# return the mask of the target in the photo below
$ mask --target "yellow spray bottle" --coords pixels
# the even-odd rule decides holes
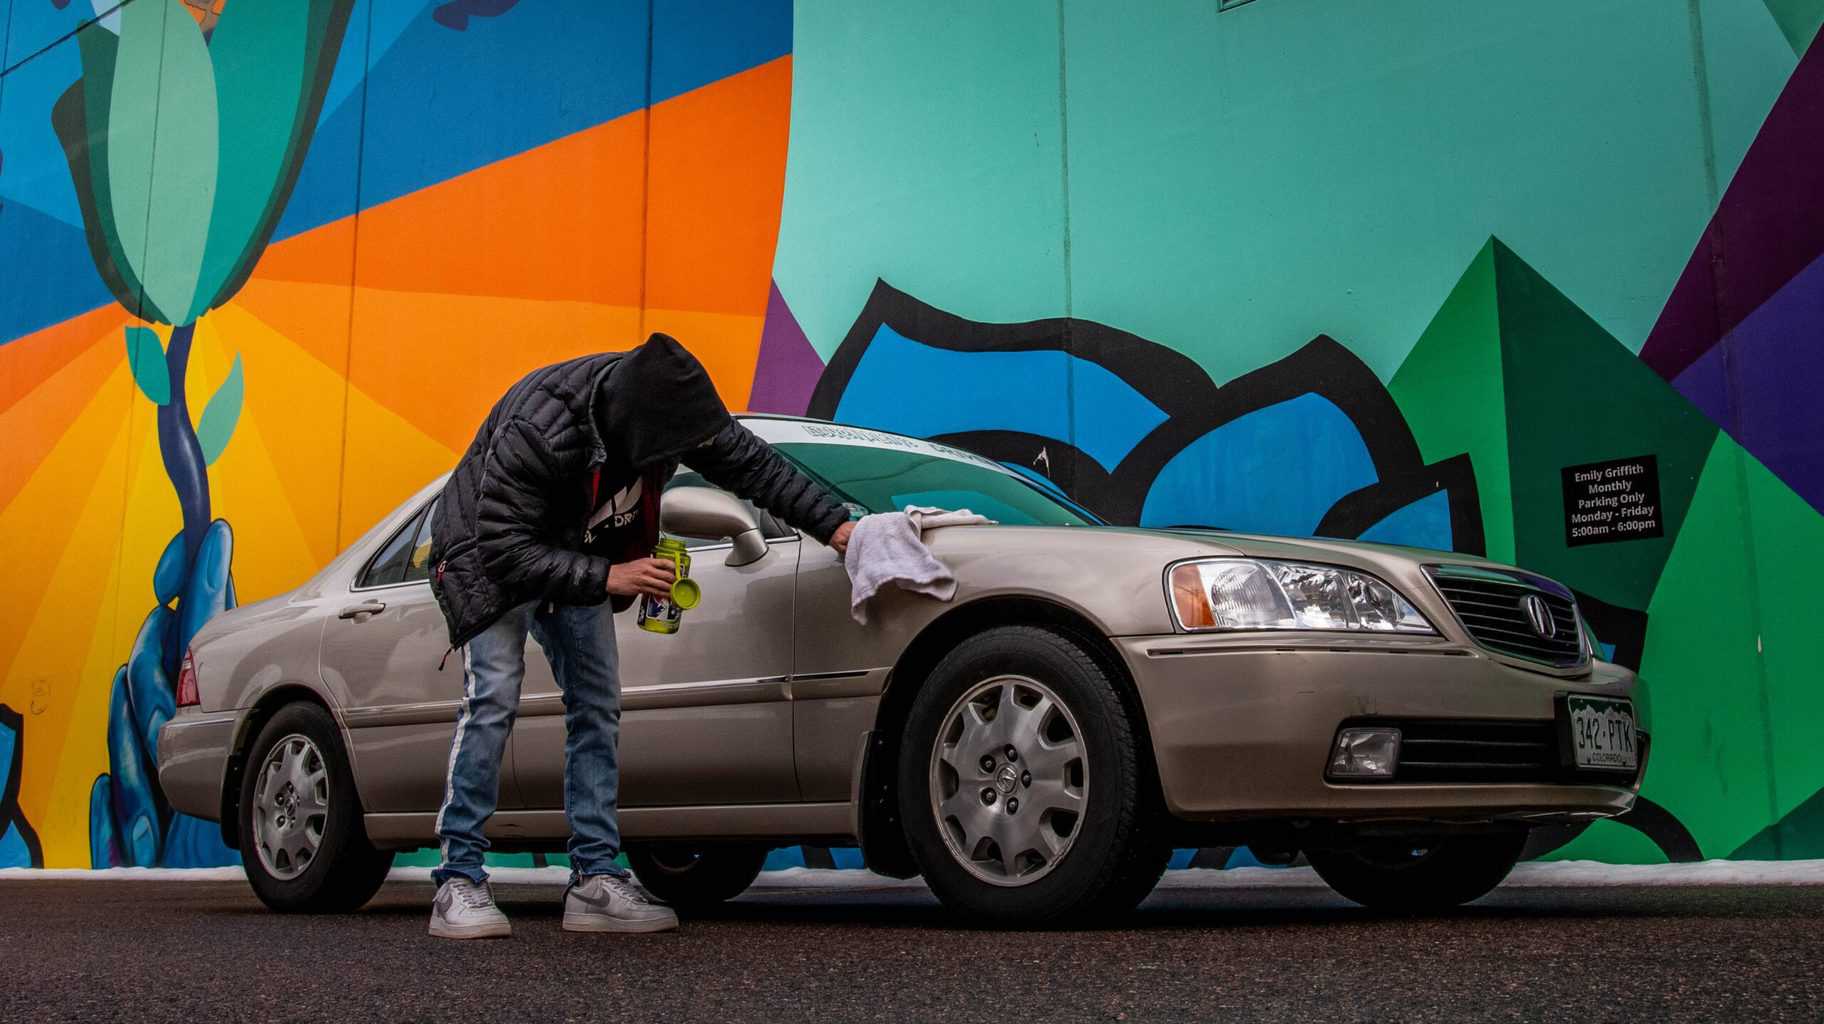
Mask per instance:
[[[643,596],[639,603],[636,617],[638,626],[642,629],[659,634],[674,634],[680,629],[682,613],[697,606],[702,598],[698,583],[689,578],[690,557],[684,543],[674,538],[662,537],[654,549],[653,557],[673,561],[675,569],[674,583],[667,598]]]

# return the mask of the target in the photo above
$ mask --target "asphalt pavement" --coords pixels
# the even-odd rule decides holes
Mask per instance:
[[[651,936],[576,936],[560,932],[557,886],[500,886],[496,892],[516,928],[512,940],[455,944],[426,937],[429,884],[393,882],[360,914],[290,918],[265,912],[242,882],[0,881],[0,1020],[9,1021],[583,1021],[1070,1021],[1075,1020],[1350,1021],[1824,1021],[1824,886],[1504,888],[1456,915],[1410,918],[1374,915],[1317,888],[1170,887],[1118,927],[1089,931],[1014,932],[961,928],[921,888],[759,889],[711,915],[687,918],[681,932]]]

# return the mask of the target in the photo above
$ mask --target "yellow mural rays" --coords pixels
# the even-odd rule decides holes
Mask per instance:
[[[89,407],[102,384],[121,362],[125,351],[118,318],[100,318],[104,326],[91,325],[91,333],[61,337],[56,350],[62,361],[55,371],[39,379],[0,409],[0,508],[7,506],[70,426]],[[30,373],[32,368],[0,358],[0,382],[7,386],[19,384],[15,377]],[[16,342],[0,346],[0,357],[15,346]]]
[[[204,354],[215,372],[225,372],[237,355],[242,359],[245,383],[243,411],[232,439],[210,473],[216,513],[236,525],[236,573],[243,600],[267,595],[266,582],[286,590],[335,555],[337,490],[339,486],[345,380],[291,340],[234,303],[214,311],[202,324],[209,328]],[[242,524],[262,523],[273,506],[282,506],[305,549],[284,551],[275,576],[268,579],[241,573]]]
[[[0,619],[0,699],[25,715],[24,742],[33,769],[22,774],[19,795],[20,808],[38,829],[48,851],[69,838],[86,842],[87,822],[72,830],[52,825],[47,815],[86,817],[88,787],[105,765],[106,702],[114,665],[120,657],[99,668],[90,654],[111,640],[122,524],[122,487],[131,435],[123,410],[134,396],[124,359],[0,516],[0,560],[17,568],[8,615]],[[86,858],[65,850],[59,857],[86,867]],[[62,761],[72,770],[43,770]]]
[[[275,349],[294,347],[269,332],[262,335],[237,322],[232,347],[224,337],[219,311],[200,322],[191,364],[212,381],[224,379],[238,350],[243,360],[246,400],[233,436],[209,473],[213,516],[229,521],[234,530],[233,576],[240,601],[259,600],[296,587],[330,557],[334,536],[332,524],[334,465],[340,438],[340,429],[328,429],[305,445],[306,452],[321,448],[319,461],[329,464],[326,486],[312,505],[316,544],[301,516],[297,493],[289,492],[267,439],[268,423],[282,428],[283,410],[266,417],[288,399],[297,403],[297,416],[322,415],[321,403],[340,403],[341,385],[323,395],[301,387],[311,382],[283,375],[284,362],[271,359]],[[316,413],[309,412],[312,403],[319,403]],[[332,424],[341,417],[323,417]]]
[[[361,390],[350,387],[347,419],[349,440],[340,519],[341,544],[346,545],[372,527],[374,523],[425,484],[453,467],[458,455]]]
[[[198,323],[185,390],[194,420],[226,378],[236,353],[242,358],[246,397],[233,437],[209,472],[212,516],[228,520],[234,531],[233,573],[239,599],[246,603],[294,588],[331,557],[336,547],[335,501],[340,445],[339,419],[345,385],[302,350],[251,316],[229,306]],[[131,411],[136,425],[129,469],[126,545],[122,555],[123,595],[115,636],[123,652],[130,645],[146,610],[153,606],[152,572],[161,551],[181,526],[181,515],[163,465],[155,428],[156,407],[141,402]],[[281,463],[267,434],[282,437],[287,453]],[[317,430],[300,429],[297,420],[317,420]]]
[[[78,589],[61,608],[68,609],[77,601],[87,601],[98,612],[84,644],[75,644],[57,654],[59,664],[76,669],[78,683],[71,696],[70,724],[56,754],[56,769],[39,780],[28,776],[42,796],[39,803],[28,802],[26,788],[21,789],[21,808],[38,829],[47,867],[91,867],[88,819],[91,789],[97,776],[110,770],[107,745],[107,728],[113,677],[129,652],[116,647],[109,624],[118,607],[120,588],[118,549],[109,553],[105,575],[98,580],[82,571],[58,572],[78,579]],[[87,530],[91,517],[97,529],[110,529],[109,514],[119,510],[96,501],[82,526]],[[35,756],[36,764],[50,763]]]
[[[114,621],[113,642],[116,662],[124,661],[143,618],[155,604],[152,577],[158,559],[182,524],[180,507],[162,462],[156,422],[158,406],[137,396],[129,406],[130,438],[126,459],[126,507],[120,531],[121,597]],[[196,372],[191,372],[186,390],[192,402],[200,389]],[[162,341],[169,330],[160,328]]]

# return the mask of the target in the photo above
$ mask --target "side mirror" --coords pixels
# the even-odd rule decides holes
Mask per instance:
[[[725,562],[731,566],[743,566],[757,561],[767,553],[768,545],[755,517],[746,504],[726,493],[709,487],[679,486],[664,492],[661,505],[661,526],[666,531],[679,536],[710,540],[733,540],[733,549]]]

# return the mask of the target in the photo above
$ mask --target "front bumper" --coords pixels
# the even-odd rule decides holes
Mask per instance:
[[[1570,692],[1634,698],[1636,676],[1622,667],[1598,661],[1586,675],[1570,678],[1518,668],[1482,654],[1478,649],[1439,639],[1392,640],[1254,634],[1246,636],[1178,635],[1116,639],[1140,692],[1168,810],[1181,819],[1206,822],[1299,817],[1330,822],[1531,820],[1542,822],[1613,816],[1632,808],[1646,764],[1631,776],[1507,782],[1404,783],[1398,780],[1342,784],[1323,777],[1336,731],[1343,723],[1366,718],[1554,723],[1559,696]]]
[[[166,723],[159,731],[157,753],[159,783],[172,809],[207,820],[218,820],[221,813],[224,782],[238,711],[200,714],[182,714]]]

